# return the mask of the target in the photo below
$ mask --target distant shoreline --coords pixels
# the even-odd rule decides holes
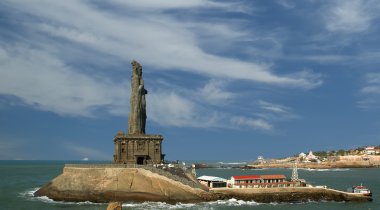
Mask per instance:
[[[329,169],[350,168],[379,168],[380,166],[380,161],[371,161],[373,162],[367,161],[333,161],[335,162],[331,162],[309,163],[302,163],[304,162],[297,163],[297,167],[299,168],[310,169]],[[260,169],[267,168],[292,168],[294,167],[294,163],[265,163],[263,164],[254,164],[245,166],[244,168]]]
[[[338,161],[316,162],[298,162],[297,165],[298,168],[307,169],[328,169],[351,168],[380,168],[380,160],[372,160],[370,161],[366,160],[361,161]],[[271,163],[250,164],[237,166],[233,166],[231,168],[250,169],[254,169],[277,168],[294,168],[294,162],[269,162]],[[196,169],[211,168],[217,168],[230,167],[232,166],[221,165],[216,165],[200,163],[195,164]]]

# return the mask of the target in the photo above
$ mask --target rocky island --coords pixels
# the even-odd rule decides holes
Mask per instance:
[[[147,94],[142,77],[142,69],[139,63],[132,61],[132,77],[131,110],[128,120],[128,134],[119,131],[114,138],[115,152],[112,164],[66,164],[61,174],[35,192],[34,196],[45,196],[58,201],[88,201],[102,203],[135,201],[133,202],[155,201],[171,203],[184,202],[182,203],[212,201],[232,198],[260,202],[279,202],[316,201],[322,200],[333,201],[368,201],[372,198],[359,194],[350,193],[323,188],[304,187],[248,188],[214,188],[210,189],[197,181],[194,171],[178,165],[173,167],[165,163],[161,145],[164,136],[158,135],[145,135],[146,111],[145,95]]]

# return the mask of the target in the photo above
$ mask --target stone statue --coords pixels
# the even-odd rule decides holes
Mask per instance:
[[[132,72],[131,87],[130,110],[130,114],[128,120],[128,134],[145,134],[145,128],[147,115],[146,114],[146,103],[145,96],[148,92],[144,87],[144,81],[142,77],[142,68],[140,64],[136,61],[132,61]]]

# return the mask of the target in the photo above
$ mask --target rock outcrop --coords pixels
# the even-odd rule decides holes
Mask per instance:
[[[118,202],[110,202],[107,208],[107,210],[122,210],[122,203]]]
[[[54,200],[71,201],[86,201],[106,203],[112,201],[158,201],[171,203],[180,202],[198,202],[202,200],[202,195],[205,191],[198,188],[194,188],[144,169],[138,168],[91,168],[65,167],[63,173],[41,188],[35,194],[35,196],[46,196]]]

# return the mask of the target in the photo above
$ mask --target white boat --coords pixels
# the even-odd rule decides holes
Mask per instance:
[[[371,197],[372,195],[371,191],[366,187],[362,185],[358,186],[353,186],[350,190],[351,193],[363,194],[363,195]]]

